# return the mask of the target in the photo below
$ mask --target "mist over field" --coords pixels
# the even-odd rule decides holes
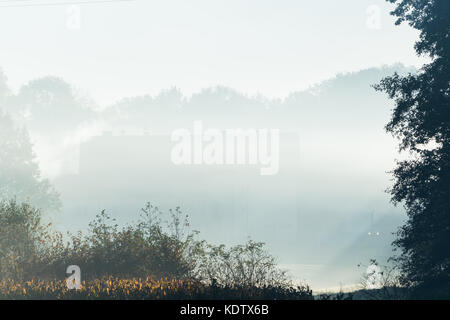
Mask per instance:
[[[165,209],[179,207],[191,217],[191,228],[200,231],[202,237],[214,243],[237,244],[249,238],[264,242],[296,279],[305,281],[316,288],[328,288],[357,283],[365,270],[357,267],[358,263],[365,263],[372,257],[384,262],[391,254],[392,234],[404,219],[402,210],[391,205],[385,190],[390,184],[388,171],[393,168],[397,152],[393,139],[382,129],[389,118],[390,104],[385,97],[375,92],[371,86],[395,71],[402,73],[414,71],[400,64],[339,75],[304,91],[293,92],[284,99],[270,99],[259,96],[251,96],[224,86],[207,88],[187,98],[176,88],[165,90],[154,96],[148,95],[124,98],[101,109],[94,109],[92,101],[79,96],[64,79],[49,77],[33,80],[7,99],[6,109],[17,122],[29,128],[43,174],[48,177],[61,196],[62,210],[51,213],[57,229],[70,231],[85,230],[89,222],[103,209],[123,224],[135,221],[146,201]],[[258,165],[175,165],[170,158],[175,143],[171,141],[171,133],[180,127],[192,131],[194,122],[200,119],[205,128],[229,129],[276,128],[280,130],[279,173],[271,176],[260,176]],[[29,109],[30,104],[42,110],[55,110],[52,117],[44,116],[42,112]]]
[[[215,244],[235,245],[251,239],[264,242],[281,267],[287,269],[295,281],[307,283],[315,290],[333,290],[357,285],[371,258],[384,263],[392,254],[393,233],[407,219],[402,206],[394,207],[386,190],[393,185],[391,171],[400,157],[398,143],[385,129],[395,104],[372,86],[396,72],[403,75],[416,73],[426,59],[415,55],[412,48],[417,32],[406,26],[395,28],[389,13],[391,6],[383,0],[369,1],[354,0],[343,3],[330,0],[305,4],[298,1],[227,1],[227,5],[211,0],[150,2],[137,0],[118,3],[62,6],[52,3],[39,6],[0,2],[0,115],[7,114],[13,126],[29,134],[39,171],[50,184],[37,187],[58,192],[60,198],[51,207],[42,199],[23,192],[2,191],[0,200],[12,197],[40,208],[56,230],[75,232],[88,229],[90,223],[103,209],[121,225],[135,223],[147,202],[164,210],[179,207],[190,219],[189,229],[200,231],[199,238]],[[173,133],[182,128],[193,134],[199,121],[205,130],[211,129],[223,133],[231,129],[256,130],[279,130],[279,150],[271,149],[279,158],[274,175],[261,175],[262,164],[176,164],[173,160]],[[29,192],[34,187],[24,178],[28,172],[19,171],[16,175]],[[9,136],[0,129],[0,146]],[[27,20],[27,24],[17,23],[17,17]],[[17,159],[10,158],[11,168]]]

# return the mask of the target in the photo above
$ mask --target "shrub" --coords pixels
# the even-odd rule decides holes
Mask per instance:
[[[402,285],[400,279],[400,274],[398,266],[394,265],[381,265],[374,259],[370,259],[370,266],[373,268],[367,268],[366,272],[361,276],[360,289],[355,294],[355,299],[364,300],[404,300],[410,298],[410,294],[409,289]],[[360,264],[357,266],[361,267],[364,265]]]
[[[198,277],[214,285],[229,287],[233,288],[240,287],[287,287],[291,285],[287,272],[278,268],[274,257],[264,250],[264,243],[250,240],[242,245],[233,246],[228,249],[223,245],[216,246],[209,244],[204,244],[204,248],[201,252],[199,259],[198,272]]]
[[[188,216],[183,216],[180,209],[170,210],[168,220],[163,221],[164,214],[156,207],[148,204],[142,210],[141,218],[136,224],[126,226],[120,229],[113,219],[104,211],[97,215],[95,220],[90,223],[88,232],[85,236],[81,232],[75,235],[69,235],[69,240],[64,243],[62,234],[58,236],[56,242],[50,247],[46,263],[49,267],[49,272],[56,270],[64,271],[65,266],[74,264],[80,266],[83,271],[83,277],[87,279],[93,279],[106,276],[112,276],[125,278],[134,277],[152,277],[156,278],[165,277],[181,279],[190,276],[195,266],[191,254],[192,248],[195,244],[193,232],[189,233],[185,232],[184,227],[187,223]]]
[[[109,298],[113,299],[170,298],[191,298],[204,299],[213,298],[236,299],[308,299],[312,297],[311,290],[306,285],[294,288],[285,271],[278,268],[274,257],[264,250],[264,243],[251,241],[228,248],[223,245],[216,246],[197,239],[198,232],[189,230],[189,217],[178,208],[165,214],[150,204],[146,205],[138,222],[121,228],[116,223],[104,210],[90,223],[86,235],[81,232],[64,235],[58,232],[51,232],[51,225],[42,226],[40,212],[27,205],[11,201],[0,205],[0,297],[57,299],[62,298]],[[65,286],[66,268],[70,265],[78,265],[81,269],[85,289],[78,293],[68,292]],[[162,289],[165,284],[172,289],[155,293],[152,288],[159,285]]]
[[[47,244],[50,237],[49,226],[42,225],[40,212],[27,204],[19,204],[14,200],[0,202],[0,279],[10,279],[21,280],[28,279],[41,271],[40,257],[45,254]]]

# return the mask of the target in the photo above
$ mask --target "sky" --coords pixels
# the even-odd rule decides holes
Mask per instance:
[[[251,95],[260,94],[270,98],[284,97],[293,91],[301,90],[341,73],[401,62],[406,65],[419,66],[425,61],[414,54],[413,45],[419,34],[407,25],[394,26],[394,18],[388,14],[392,6],[383,0],[308,1],[292,0],[163,0],[136,0],[70,5],[62,5],[70,0],[0,0],[0,66],[8,77],[10,87],[15,91],[29,80],[48,75],[61,77],[95,99],[101,105],[109,104],[123,97],[145,94],[155,95],[163,89],[177,87],[187,96],[211,86],[224,85]],[[57,6],[37,5],[60,2]],[[90,2],[95,0],[79,0]]]

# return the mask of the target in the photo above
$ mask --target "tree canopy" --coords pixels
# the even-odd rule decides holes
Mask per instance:
[[[62,79],[56,77],[48,76],[29,81],[27,84],[21,87],[17,94],[9,95],[5,102],[5,109],[15,118],[26,124],[27,128],[34,134],[57,136],[68,133],[84,122],[93,118],[94,114],[92,109],[93,103],[90,99],[77,92],[76,89]]]
[[[431,62],[424,65],[418,73],[402,76],[395,74],[382,80],[375,88],[386,93],[396,103],[391,120],[385,128],[400,140],[400,150],[411,152],[411,157],[407,160],[399,162],[394,171],[395,182],[391,190],[393,203],[404,203],[408,216],[408,221],[399,231],[395,246],[401,249],[401,254],[395,258],[401,267],[403,284],[411,286],[416,297],[425,298],[450,297],[450,221],[450,66],[449,62],[450,52],[450,2],[446,0],[386,0],[396,5],[391,14],[397,17],[397,25],[406,22],[421,33],[415,45],[416,54],[431,57]]]

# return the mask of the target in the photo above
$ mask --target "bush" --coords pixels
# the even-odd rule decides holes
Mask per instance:
[[[42,265],[40,262],[40,257],[45,255],[50,237],[49,226],[42,225],[40,212],[27,204],[19,204],[14,200],[0,202],[0,280],[8,279],[21,280],[29,279],[41,271]]]
[[[361,277],[360,288],[354,295],[354,298],[360,300],[403,300],[411,298],[409,289],[402,285],[400,279],[400,273],[397,265],[380,265],[375,259],[371,259],[369,266],[366,271]],[[359,263],[358,267],[363,267],[363,265]]]
[[[311,290],[306,286],[294,287],[284,271],[277,268],[275,258],[265,251],[263,243],[251,241],[228,249],[223,245],[215,246],[196,239],[198,232],[189,230],[189,217],[178,208],[165,214],[150,204],[146,205],[138,222],[120,229],[113,219],[103,210],[91,223],[85,236],[82,232],[64,235],[58,232],[51,232],[51,225],[42,226],[40,212],[27,205],[11,201],[0,205],[0,296],[4,298],[87,298],[135,299],[148,298],[186,298],[191,297],[199,299],[215,298],[234,299],[308,299],[312,297]],[[65,286],[66,268],[70,265],[78,265],[81,269],[85,289],[78,293],[68,292]],[[166,290],[164,296],[149,290],[158,285],[166,285],[173,290]]]
[[[164,277],[182,279],[189,277],[193,271],[195,267],[191,254],[192,248],[195,244],[194,237],[195,233],[184,232],[184,228],[188,223],[188,216],[183,216],[179,208],[174,211],[170,210],[168,220],[163,222],[163,213],[157,208],[149,204],[142,210],[141,218],[136,224],[127,226],[120,229],[113,219],[103,210],[90,225],[87,235],[80,233],[68,236],[69,240],[64,243],[62,235],[58,235],[57,239],[49,248],[46,263],[49,267],[49,272],[56,270],[65,271],[65,267],[74,264],[80,266],[83,271],[83,278],[92,279],[108,276],[125,278],[136,277],[150,277],[159,278]]]
[[[234,246],[228,249],[223,245],[216,246],[209,244],[205,244],[204,248],[201,252],[199,259],[198,272],[198,277],[212,284],[225,287],[237,288],[238,287],[289,287],[291,283],[285,271],[278,268],[274,257],[264,250],[264,243],[250,240],[246,244]]]

